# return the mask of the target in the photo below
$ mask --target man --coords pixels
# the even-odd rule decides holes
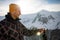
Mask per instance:
[[[17,6],[19,5],[14,4],[10,4],[9,7],[9,13],[6,15],[4,20],[0,21],[0,40],[24,40],[23,37],[23,35],[30,36],[36,33],[38,31],[34,30],[36,31],[31,30],[27,30],[25,26],[19,21],[20,19],[19,20],[19,15],[21,15],[21,12],[19,7]]]

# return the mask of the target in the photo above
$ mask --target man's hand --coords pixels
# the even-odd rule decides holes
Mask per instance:
[[[38,29],[34,27],[32,28],[31,29],[33,34],[35,35],[39,35],[44,34],[45,30],[45,28],[42,28]]]
[[[36,34],[39,35],[43,34],[45,31],[45,29],[43,28],[40,29],[39,28]]]

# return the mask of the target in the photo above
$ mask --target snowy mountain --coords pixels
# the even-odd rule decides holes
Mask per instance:
[[[22,15],[21,18],[22,19],[21,22],[28,28],[30,28],[33,27],[31,28],[35,27],[41,29],[39,28],[52,29],[58,29],[56,28],[60,29],[60,12],[51,12],[44,10],[41,11],[33,14]]]
[[[50,12],[45,10],[41,10],[43,11],[40,11],[36,13],[33,14],[21,15],[20,19],[21,17],[21,20],[20,20],[26,27],[27,28],[29,29],[34,27],[40,29],[40,28],[51,29],[58,29],[56,28],[60,29],[60,12],[59,11],[57,12]],[[3,18],[4,20],[4,16],[0,16],[0,22]]]

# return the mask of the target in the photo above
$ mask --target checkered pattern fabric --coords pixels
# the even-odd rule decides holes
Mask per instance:
[[[14,23],[9,23],[5,20],[1,22],[0,25],[0,40],[21,40],[19,38],[20,34],[21,33],[17,31],[20,31],[20,28],[17,28],[21,26],[16,25],[12,24]]]
[[[23,40],[23,35],[27,35],[28,36],[32,35],[32,31],[31,30],[27,30],[24,25],[20,24],[22,23],[17,21],[14,25],[13,21],[12,23],[7,21],[6,19],[0,22],[0,40]]]

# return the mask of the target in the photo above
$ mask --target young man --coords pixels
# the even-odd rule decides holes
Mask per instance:
[[[21,15],[20,8],[19,9],[18,5],[14,4],[10,4],[9,7],[9,13],[6,15],[4,20],[0,21],[0,40],[24,40],[23,35],[30,36],[36,33],[36,29],[35,31],[26,29],[26,27],[18,20],[20,20],[19,17]]]

